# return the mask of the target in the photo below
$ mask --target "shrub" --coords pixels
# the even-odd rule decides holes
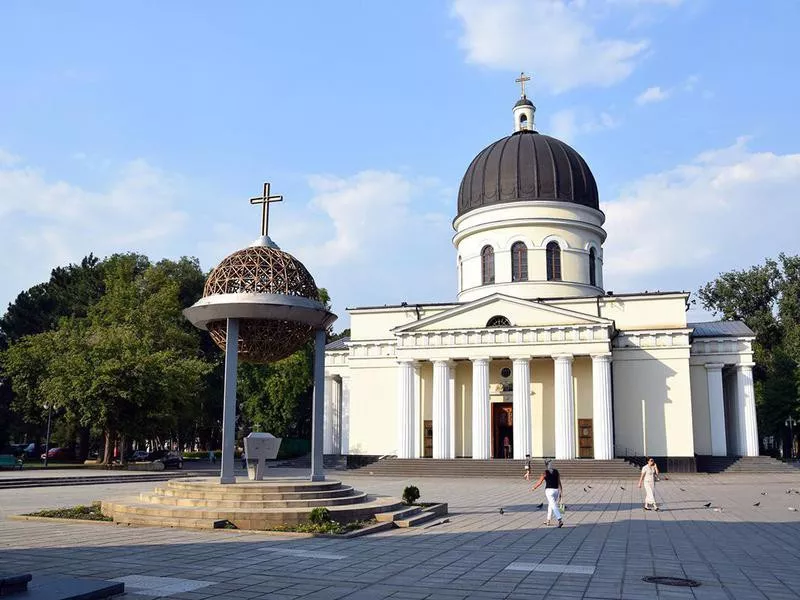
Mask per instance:
[[[403,491],[402,498],[403,502],[408,505],[412,505],[420,498],[420,494],[419,489],[415,486],[407,486]]]
[[[311,512],[309,516],[309,522],[314,525],[321,525],[327,523],[331,521],[330,511],[324,507],[315,507]]]

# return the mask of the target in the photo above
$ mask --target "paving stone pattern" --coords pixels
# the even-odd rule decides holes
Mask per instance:
[[[128,599],[137,600],[161,597],[183,600],[272,598],[335,599],[445,599],[584,598],[589,599],[800,598],[800,511],[790,511],[788,507],[800,508],[800,489],[800,474],[769,475],[675,475],[657,485],[663,511],[643,512],[636,481],[565,481],[566,525],[563,529],[544,526],[543,492],[531,492],[525,480],[426,479],[417,481],[344,475],[343,482],[373,493],[399,495],[406,484],[419,485],[423,501],[449,501],[449,521],[415,529],[396,530],[354,539],[303,538],[232,531],[201,531],[0,520],[0,570],[129,581]],[[121,486],[94,486],[0,490],[0,506],[5,511],[63,504],[131,494],[132,484]],[[696,588],[677,588],[642,582],[649,575],[693,578],[703,584]],[[142,483],[139,490],[148,491],[153,484]]]

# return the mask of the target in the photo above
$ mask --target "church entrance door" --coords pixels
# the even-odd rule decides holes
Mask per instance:
[[[513,403],[510,402],[492,403],[492,458],[513,458]]]
[[[579,458],[593,458],[593,426],[592,419],[578,419],[579,443]]]

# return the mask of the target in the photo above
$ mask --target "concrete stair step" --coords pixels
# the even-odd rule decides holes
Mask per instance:
[[[394,521],[395,525],[401,528],[407,528],[419,525],[435,518],[438,516],[435,512],[425,511],[407,518]]]
[[[367,494],[352,490],[349,496],[326,497],[286,500],[234,500],[230,499],[184,498],[177,496],[165,496],[155,493],[141,493],[139,497],[141,501],[149,504],[170,506],[187,507],[232,508],[254,509],[269,508],[285,508],[335,506],[355,504],[366,501]]]
[[[190,488],[186,489],[163,487],[156,487],[154,493],[165,497],[188,498],[214,500],[252,501],[271,501],[345,497],[352,495],[356,491],[350,486],[341,485],[337,488],[330,488],[325,490],[315,491],[274,492],[244,491],[229,490],[220,492],[195,490]]]
[[[411,506],[396,511],[377,513],[374,518],[379,522],[391,522],[408,518],[422,512],[422,507],[416,506]]]

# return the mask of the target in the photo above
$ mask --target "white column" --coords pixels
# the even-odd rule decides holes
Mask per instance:
[[[340,383],[341,399],[340,404],[341,408],[340,427],[340,453],[344,455],[349,455],[350,405],[350,378],[343,376]]]
[[[325,375],[325,397],[324,430],[324,454],[334,454],[334,427],[333,423],[334,419],[333,392],[333,388],[336,384],[332,375]]]
[[[727,444],[725,426],[725,412],[723,386],[722,369],[724,365],[720,363],[710,363],[705,365],[707,375],[711,444],[711,454],[714,456],[727,456]]]
[[[513,361],[513,412],[512,416],[513,422],[513,458],[518,459],[524,459],[531,454],[531,410],[530,387],[530,356],[512,357]]]
[[[737,401],[740,414],[740,426],[742,441],[742,448],[744,456],[759,456],[759,450],[757,424],[753,384],[752,371],[752,363],[737,365]]]
[[[609,460],[614,458],[611,374],[610,368],[612,355],[609,353],[592,356],[593,402],[593,432],[594,460]]]
[[[413,451],[414,433],[413,429],[414,421],[414,389],[414,366],[412,360],[398,360],[397,415],[397,458],[413,458]]]
[[[423,410],[421,394],[421,364],[415,361],[414,366],[414,447],[413,458],[422,458],[422,418]]]
[[[449,438],[450,428],[450,400],[449,396],[450,386],[450,363],[446,360],[433,360],[433,367],[433,439],[433,459],[440,459],[450,458],[450,442]]]
[[[310,481],[324,481],[323,454],[324,437],[323,424],[325,395],[324,372],[324,362],[326,339],[326,330],[318,329],[315,333],[314,378],[314,383],[312,413],[312,436],[311,459],[311,468]]]
[[[223,413],[222,438],[222,449],[220,483],[225,484],[235,483],[234,464],[235,439],[236,401],[238,355],[239,321],[234,318],[228,318],[226,326],[226,336],[224,376]]]
[[[489,357],[485,358],[476,358],[472,360],[472,455],[473,459],[487,459],[491,458],[490,447],[490,408],[489,385]]]
[[[572,459],[576,458],[575,427],[575,418],[574,397],[572,375],[573,355],[553,355],[555,370],[555,417],[556,429],[555,433],[556,443],[556,459]]]
[[[448,386],[449,408],[449,421],[450,425],[448,434],[449,444],[449,451],[448,458],[456,458],[456,408],[455,404],[456,400],[455,371],[455,364],[451,362],[448,365]]]
[[[341,454],[341,437],[342,415],[342,386],[340,377],[334,377],[331,389],[331,401],[330,403],[333,408],[332,417],[332,454]]]

